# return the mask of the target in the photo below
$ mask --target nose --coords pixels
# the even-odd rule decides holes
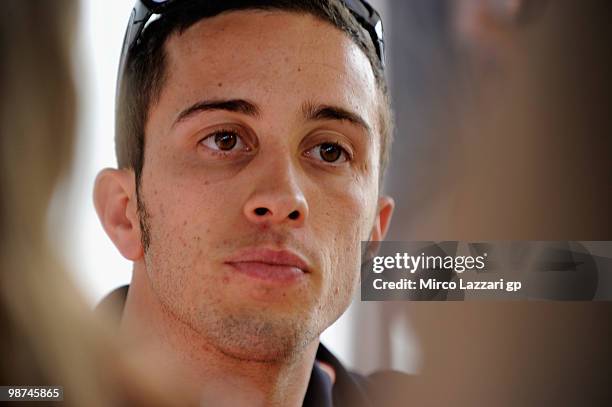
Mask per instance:
[[[244,206],[244,214],[249,221],[256,224],[284,224],[294,227],[299,227],[303,225],[308,215],[308,207],[306,199],[302,190],[299,186],[296,178],[290,170],[285,168],[281,171],[276,171],[275,173],[266,175],[257,181],[254,189]]]

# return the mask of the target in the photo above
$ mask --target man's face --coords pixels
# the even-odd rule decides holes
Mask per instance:
[[[145,157],[139,196],[146,213],[140,213],[149,231],[150,243],[145,255],[146,274],[165,309],[199,333],[222,352],[247,359],[270,360],[285,356],[313,340],[347,308],[359,274],[359,242],[368,239],[377,216],[380,139],[378,116],[379,98],[373,73],[365,54],[342,32],[311,16],[283,12],[239,11],[201,21],[166,41],[167,75],[159,100],[152,105],[146,127]]]

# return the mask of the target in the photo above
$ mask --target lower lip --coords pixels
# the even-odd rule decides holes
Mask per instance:
[[[235,263],[227,263],[230,265],[238,272],[253,278],[274,283],[290,283],[295,282],[304,277],[306,273],[301,269],[296,267],[281,265],[277,265],[258,262],[237,262]]]

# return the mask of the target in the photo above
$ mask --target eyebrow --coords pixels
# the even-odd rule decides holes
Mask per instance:
[[[200,101],[194,104],[180,112],[174,124],[176,124],[187,119],[195,114],[207,111],[222,110],[240,113],[254,117],[259,117],[260,113],[259,109],[254,103],[241,99],[234,99],[230,100],[208,100]]]
[[[260,110],[257,105],[249,101],[242,99],[237,99],[223,100],[206,100],[200,101],[181,111],[174,123],[175,124],[188,119],[196,114],[207,111],[222,110],[240,113],[253,117],[260,117]],[[307,121],[328,120],[347,121],[364,129],[368,135],[371,134],[371,128],[363,118],[357,114],[346,109],[337,106],[318,104],[307,102],[302,105],[301,111],[304,117]]]
[[[303,114],[306,120],[330,120],[347,121],[364,129],[368,135],[371,134],[371,128],[363,118],[356,113],[337,106],[325,105],[319,105],[311,103],[305,103],[302,107]]]

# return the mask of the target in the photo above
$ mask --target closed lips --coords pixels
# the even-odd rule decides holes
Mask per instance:
[[[286,250],[279,251],[267,249],[250,249],[243,251],[229,259],[227,263],[233,264],[244,263],[260,263],[275,266],[280,266],[298,268],[307,274],[309,271],[309,267],[305,261],[298,255]]]

